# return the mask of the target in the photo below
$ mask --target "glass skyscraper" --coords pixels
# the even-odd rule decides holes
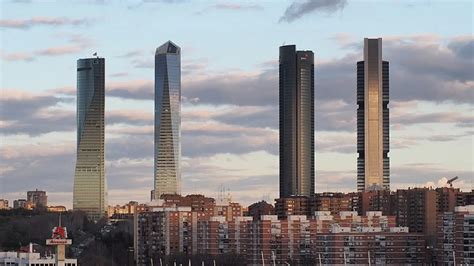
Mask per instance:
[[[280,197],[297,196],[309,196],[315,193],[315,180],[314,129],[314,55],[312,51],[296,51],[296,45],[280,46],[279,65],[279,110],[280,144]]]
[[[382,60],[382,38],[372,39],[364,38],[364,61],[357,62],[357,102],[358,106],[357,113],[357,150],[358,154],[357,165],[357,191],[390,189],[389,168],[389,111],[388,107],[389,101],[389,63]]]
[[[181,132],[180,128],[181,120],[181,76],[180,47],[169,41],[156,49],[155,60],[155,122],[154,173],[154,189],[152,197],[157,198],[164,194],[180,194],[180,189],[181,171],[180,167],[181,151]]]
[[[104,76],[105,66],[105,62],[104,58],[88,58],[77,60],[77,155],[75,171],[73,198],[73,209],[86,212],[90,218],[96,220],[106,215],[107,209],[107,191],[104,162],[104,111],[105,103],[104,95],[105,81]]]

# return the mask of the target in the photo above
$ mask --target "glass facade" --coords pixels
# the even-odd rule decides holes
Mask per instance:
[[[364,41],[364,61],[357,62],[357,101],[358,105],[357,116],[357,131],[358,135],[357,144],[357,149],[359,156],[357,162],[358,175],[357,182],[358,191],[385,189],[389,189],[389,111],[388,107],[389,99],[389,66],[388,62],[382,60],[382,39],[366,39]]]
[[[91,219],[97,220],[105,215],[107,210],[107,192],[104,161],[104,115],[105,101],[104,96],[105,81],[104,77],[105,67],[105,62],[104,58],[88,58],[77,60],[77,154],[74,183],[73,198],[73,209],[86,212]]]
[[[154,157],[155,161],[154,166],[154,197],[158,198],[163,194],[180,194],[180,189],[181,169],[180,171],[181,144],[180,140],[181,134],[180,128],[181,120],[181,76],[180,53],[180,48],[170,41],[156,49],[155,60],[155,142]]]
[[[314,194],[315,188],[314,147],[314,54],[310,51],[296,51],[295,45],[280,46],[279,72],[280,130],[280,197],[286,197],[294,195],[307,196]]]

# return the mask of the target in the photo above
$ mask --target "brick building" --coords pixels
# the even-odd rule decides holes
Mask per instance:
[[[474,265],[474,205],[467,205],[469,206],[457,207],[454,212],[448,212],[438,215],[437,224],[437,247],[436,245],[437,262],[443,265],[452,265],[456,264],[467,265]]]

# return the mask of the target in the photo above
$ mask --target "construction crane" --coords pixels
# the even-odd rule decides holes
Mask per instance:
[[[458,179],[460,177],[456,176],[455,177],[448,180],[447,183],[448,184],[449,184],[452,189],[453,185],[452,182]]]

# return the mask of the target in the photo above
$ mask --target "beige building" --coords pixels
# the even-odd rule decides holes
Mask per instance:
[[[357,102],[358,106],[357,113],[357,153],[358,151],[357,168],[358,172],[357,179],[357,191],[390,189],[389,170],[389,111],[388,107],[389,99],[389,63],[382,60],[382,38],[372,39],[364,38],[364,61],[357,62]]]

